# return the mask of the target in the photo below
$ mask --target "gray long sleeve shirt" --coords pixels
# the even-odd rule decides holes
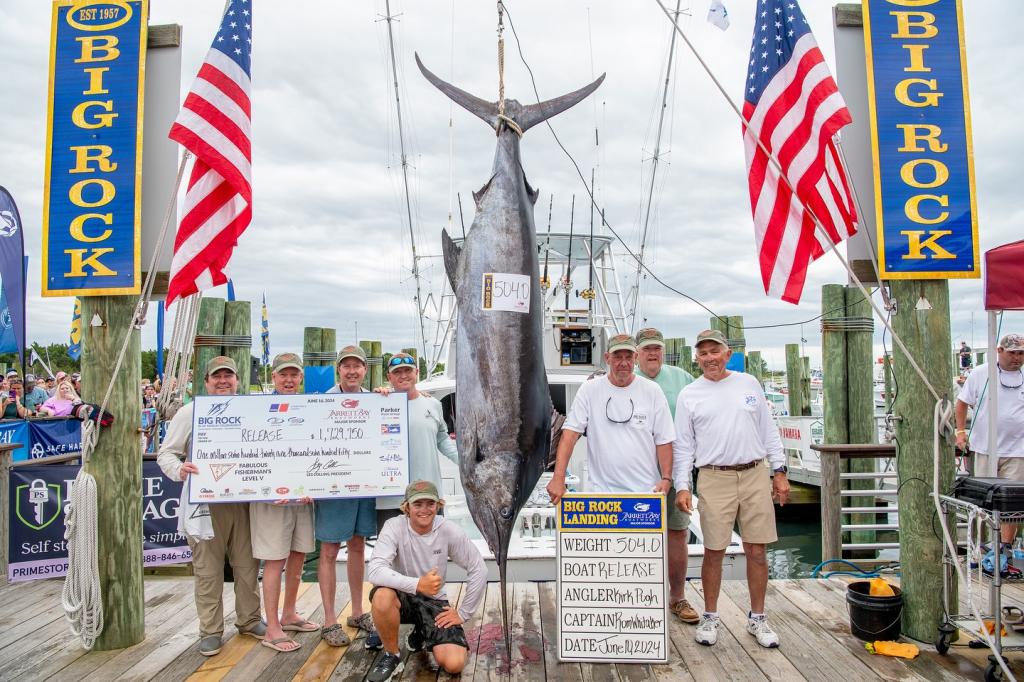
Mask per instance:
[[[487,572],[483,559],[479,551],[461,528],[440,516],[435,518],[432,530],[423,536],[410,529],[409,518],[404,515],[387,521],[380,532],[368,565],[367,578],[373,585],[386,587],[414,595],[419,578],[435,568],[442,579],[442,587],[436,595],[426,595],[435,599],[448,600],[445,584],[448,558],[467,571],[467,591],[457,611],[463,621],[467,621],[482,603],[486,592]]]

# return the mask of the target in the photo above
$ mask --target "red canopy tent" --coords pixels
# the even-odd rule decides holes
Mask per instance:
[[[997,379],[997,312],[1005,310],[1024,310],[1024,246],[1024,239],[994,248],[985,253],[985,308],[988,312],[988,330],[989,342],[987,367],[988,371],[988,386],[995,386]],[[988,443],[993,444],[997,443],[996,427],[998,418],[997,391],[986,391],[988,414]],[[998,457],[990,457],[989,462],[990,471],[981,473],[988,476],[996,476],[994,469]]]
[[[985,310],[1024,310],[1024,258],[1024,239],[994,248],[985,253]]]

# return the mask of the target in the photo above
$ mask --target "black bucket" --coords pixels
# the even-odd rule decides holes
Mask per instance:
[[[896,596],[870,596],[870,584],[867,580],[849,583],[846,599],[850,618],[851,634],[864,641],[896,641],[901,633],[902,593],[898,587],[892,586]]]

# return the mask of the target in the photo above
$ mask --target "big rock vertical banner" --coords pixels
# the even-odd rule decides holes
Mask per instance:
[[[140,290],[142,133],[148,0],[58,0],[53,3],[43,215],[42,295],[47,296],[139,294]]]

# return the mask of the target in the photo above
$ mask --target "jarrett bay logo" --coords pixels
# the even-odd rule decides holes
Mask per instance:
[[[10,237],[15,235],[19,231],[19,226],[16,218],[11,211],[0,211],[0,237]]]

